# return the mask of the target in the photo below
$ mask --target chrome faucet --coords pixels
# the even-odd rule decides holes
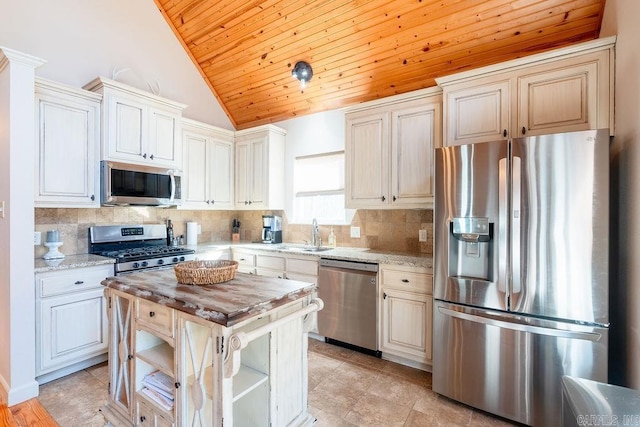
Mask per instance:
[[[317,248],[321,246],[321,240],[318,226],[316,218],[313,218],[312,223],[312,230],[310,244],[315,247]]]

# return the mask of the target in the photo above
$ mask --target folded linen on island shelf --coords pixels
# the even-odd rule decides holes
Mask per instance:
[[[159,371],[156,371],[149,374],[143,378],[141,392],[152,400],[160,405],[167,410],[172,410],[174,402],[174,383],[171,377]]]
[[[140,392],[154,402],[160,405],[164,410],[170,411],[173,409],[174,403],[173,399],[168,399],[162,394],[156,391],[146,387],[143,387]]]

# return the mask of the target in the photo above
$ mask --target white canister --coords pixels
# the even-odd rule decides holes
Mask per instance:
[[[186,244],[189,245],[197,245],[198,225],[196,222],[187,222],[186,227]]]

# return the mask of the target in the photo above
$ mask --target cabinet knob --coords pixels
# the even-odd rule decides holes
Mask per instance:
[[[503,133],[503,137],[507,137],[507,131],[508,130],[504,129],[502,135]]]
[[[248,203],[249,205],[252,204],[252,201],[249,201]]]
[[[131,360],[135,357],[132,355],[128,355],[127,358],[129,360]]]
[[[205,203],[210,204],[210,201],[208,200],[205,201],[207,202]]]
[[[383,299],[386,299],[387,298],[387,294],[385,293],[383,293]]]
[[[147,158],[147,154],[145,153],[141,156],[145,159]]]
[[[247,205],[248,203],[248,201],[245,201],[244,204]]]
[[[409,280],[407,279],[402,279],[402,282],[405,283],[409,283]]]
[[[84,283],[83,281],[79,280],[77,281],[75,281],[75,285],[80,285]]]
[[[395,195],[392,197],[392,200],[394,203],[397,199]]]
[[[146,419],[146,417],[144,416],[140,416],[140,422],[144,422]]]
[[[91,195],[90,197],[91,201],[95,201],[95,195]]]
[[[174,384],[176,389],[180,388],[181,384],[180,382],[177,382]]]
[[[154,155],[152,153],[150,156],[151,161],[152,160],[154,159]]]
[[[215,202],[214,200],[211,200],[211,203],[212,205],[216,203]]]
[[[524,135],[526,134],[526,128],[523,126],[521,130],[523,136]]]
[[[386,197],[383,195],[381,198],[382,202],[386,201]]]
[[[154,317],[155,316],[155,312],[151,311],[149,314],[150,317]]]

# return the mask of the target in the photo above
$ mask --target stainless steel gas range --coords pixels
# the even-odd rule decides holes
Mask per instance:
[[[179,262],[195,259],[195,250],[179,246],[167,246],[167,232],[164,224],[146,224],[141,225],[95,226],[89,228],[89,253],[103,256],[115,259],[114,270],[115,275],[155,269],[168,268]]]

